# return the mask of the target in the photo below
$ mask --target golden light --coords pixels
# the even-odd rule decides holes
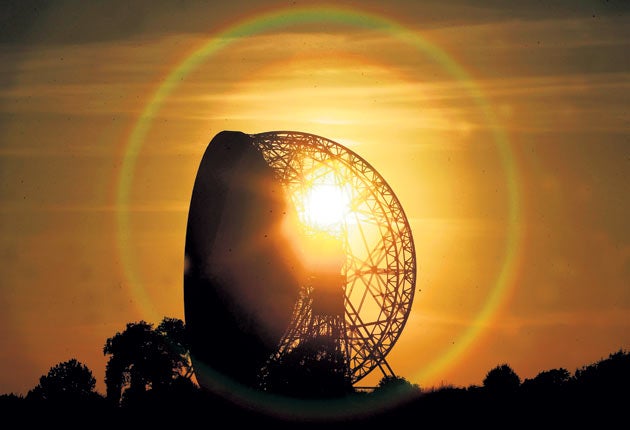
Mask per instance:
[[[343,229],[349,218],[351,210],[351,194],[349,185],[341,182],[332,171],[320,166],[313,175],[314,179],[308,181],[308,186],[294,193],[294,200],[301,223],[309,230],[328,233],[337,236],[341,235]]]

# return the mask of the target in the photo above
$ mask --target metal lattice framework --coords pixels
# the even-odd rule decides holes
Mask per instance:
[[[290,196],[298,196],[323,176],[348,190],[349,210],[344,217],[341,235],[346,256],[342,271],[344,317],[335,325],[321,324],[322,330],[339,332],[339,341],[347,362],[350,380],[354,384],[377,367],[386,375],[393,375],[393,371],[385,359],[399,337],[409,315],[414,295],[416,278],[416,264],[414,244],[409,224],[399,200],[381,175],[364,159],[340,144],[316,135],[290,131],[277,131],[251,135],[252,140]],[[298,345],[312,328],[315,319],[325,323],[324,318],[312,314],[312,286],[303,285],[288,328],[272,360],[278,359]],[[291,197],[298,212],[302,203],[300,198]]]

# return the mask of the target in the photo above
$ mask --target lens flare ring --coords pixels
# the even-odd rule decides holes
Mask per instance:
[[[435,359],[424,368],[413,375],[413,379],[422,380],[443,370],[457,361],[483,331],[489,321],[509,296],[518,268],[521,241],[519,184],[517,168],[513,153],[505,133],[480,89],[463,67],[446,52],[404,25],[390,18],[356,9],[333,7],[305,7],[301,8],[284,8],[251,17],[229,25],[209,38],[203,45],[174,68],[159,85],[139,117],[126,142],[122,164],[117,182],[116,199],[117,246],[123,266],[124,273],[134,298],[142,308],[140,312],[153,318],[159,318],[148,297],[137,269],[133,253],[129,245],[132,241],[132,230],[129,219],[131,190],[133,183],[136,163],[153,119],[165,101],[183,79],[201,64],[240,38],[260,34],[301,24],[333,24],[356,28],[381,31],[396,40],[413,47],[421,54],[434,61],[460,83],[482,113],[490,129],[504,169],[508,192],[508,211],[507,236],[503,263],[496,279],[495,284],[474,321],[443,355]]]

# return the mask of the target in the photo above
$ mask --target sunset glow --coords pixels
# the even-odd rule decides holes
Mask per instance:
[[[104,392],[103,341],[131,321],[157,322],[164,316],[183,317],[182,278],[187,215],[197,167],[210,138],[225,129],[252,134],[274,130],[296,130],[326,137],[356,152],[382,175],[398,198],[413,232],[418,265],[416,292],[409,319],[387,359],[397,373],[422,386],[479,384],[488,368],[508,361],[523,379],[551,367],[573,369],[630,344],[630,227],[627,100],[630,91],[628,9],[613,2],[579,2],[567,8],[515,3],[505,7],[495,2],[341,2],[324,6],[319,2],[189,2],[187,7],[139,4],[135,10],[115,1],[117,14],[107,15],[102,6],[71,1],[48,5],[36,14],[24,6],[0,15],[0,57],[4,66],[0,87],[0,270],[3,274],[0,368],[12,370],[0,374],[0,392],[26,392],[50,366],[73,355],[93,368],[100,392]],[[378,225],[363,222],[373,196],[337,175],[339,166],[314,163],[305,170],[304,186],[287,186],[285,222],[246,242],[243,253],[283,236],[303,255],[311,254],[303,234],[344,235],[343,251],[361,261],[370,261],[370,251],[381,236]],[[364,292],[382,261],[343,269],[350,280],[349,300],[363,304],[367,315],[377,317],[381,308]],[[246,232],[252,216],[239,212]],[[228,260],[231,245],[222,243]],[[256,276],[255,266],[242,276]]]

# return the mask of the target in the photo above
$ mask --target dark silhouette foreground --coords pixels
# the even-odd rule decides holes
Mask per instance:
[[[541,371],[535,378],[522,380],[508,364],[501,364],[488,371],[481,386],[458,387],[446,386],[429,390],[422,390],[402,377],[384,377],[373,392],[333,392],[328,399],[318,392],[315,399],[279,397],[261,407],[249,397],[236,398],[230,390],[218,393],[202,389],[194,383],[185,328],[180,320],[165,317],[156,328],[144,321],[127,324],[126,329],[106,341],[104,352],[109,358],[106,370],[107,397],[95,391],[96,380],[88,368],[74,358],[53,366],[25,396],[10,393],[0,395],[0,413],[6,422],[16,418],[22,427],[61,425],[72,428],[163,428],[169,425],[203,425],[209,427],[222,427],[221,423],[229,423],[230,428],[294,427],[327,429],[401,425],[416,427],[429,424],[449,428],[480,426],[495,428],[566,427],[591,424],[601,428],[627,420],[627,406],[630,402],[630,352],[619,350],[605,358],[576,370],[573,374],[564,368]]]

